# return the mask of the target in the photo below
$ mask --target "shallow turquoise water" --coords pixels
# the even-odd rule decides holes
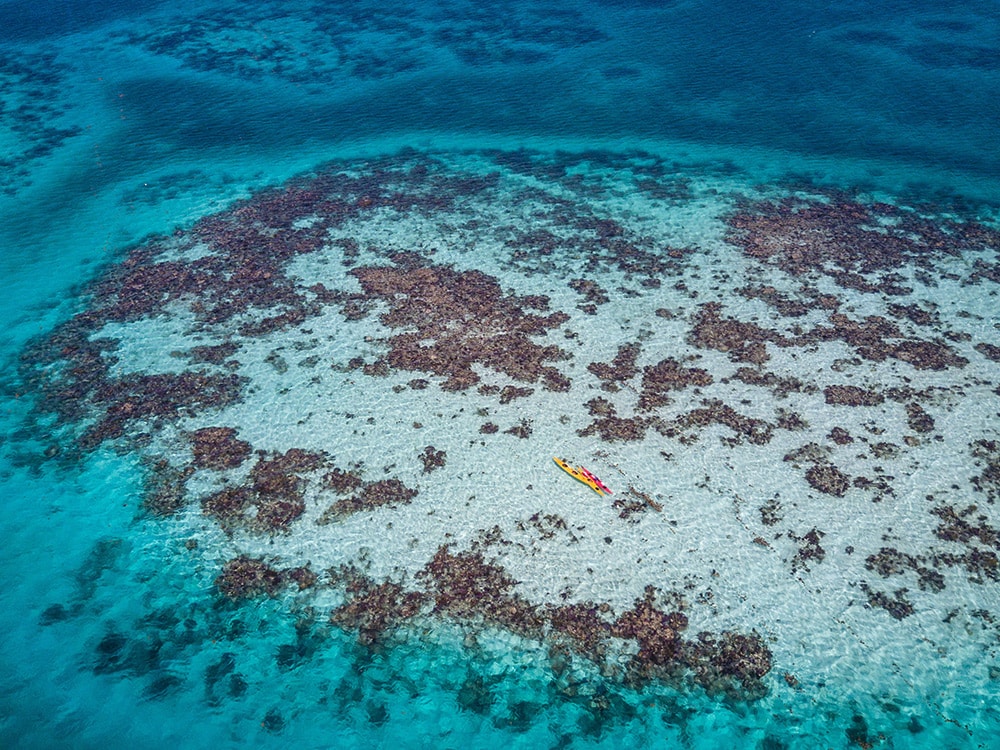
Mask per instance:
[[[75,451],[69,431],[46,422],[24,429],[37,386],[18,375],[18,357],[28,343],[87,306],[80,288],[149,233],[167,233],[331,159],[364,160],[410,148],[444,154],[493,149],[610,153],[646,150],[688,177],[744,186],[800,180],[995,218],[1000,192],[995,126],[1000,119],[1000,20],[991,2],[949,11],[918,3],[842,6],[790,2],[763,14],[739,5],[608,3],[424,4],[292,3],[84,4],[7,2],[0,6],[3,177],[0,201],[4,387],[2,456],[4,567],[0,741],[9,747],[332,747],[799,747],[989,747],[1000,720],[990,703],[996,654],[986,625],[968,642],[937,640],[937,662],[902,681],[890,656],[861,691],[837,681],[845,661],[881,657],[818,648],[815,671],[832,674],[791,693],[777,668],[761,702],[733,702],[692,689],[608,687],[592,674],[573,690],[551,674],[544,646],[490,631],[470,650],[463,629],[445,622],[436,633],[414,632],[373,653],[327,623],[330,603],[307,592],[235,605],[220,597],[213,582],[234,546],[186,548],[192,528],[144,512],[141,452]],[[997,340],[988,283],[961,300],[984,320],[978,340]],[[997,590],[989,584],[974,590],[968,609],[996,610]],[[973,436],[997,436],[996,415],[985,415]],[[617,339],[595,344],[594,359],[611,360]],[[924,632],[936,639],[938,614],[931,603]],[[621,449],[622,464],[644,458]],[[530,284],[510,270],[505,283]],[[626,213],[633,197],[621,186]],[[947,434],[968,442],[960,427]],[[691,225],[705,215],[694,205]]]

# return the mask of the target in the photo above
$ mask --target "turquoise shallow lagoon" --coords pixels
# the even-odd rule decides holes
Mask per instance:
[[[613,2],[364,4],[318,3],[0,3],[0,230],[4,364],[0,473],[4,493],[0,743],[6,747],[749,747],[991,748],[997,731],[1000,438],[1000,163],[994,137],[1000,114],[1000,22],[994,6],[780,4],[764,12],[735,4]],[[553,454],[590,467],[614,492],[599,495],[558,470]]]

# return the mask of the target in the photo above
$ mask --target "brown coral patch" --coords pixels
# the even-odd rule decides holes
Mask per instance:
[[[446,452],[442,450],[437,450],[431,445],[427,445],[419,457],[423,465],[423,472],[428,473],[445,465],[446,457]]]
[[[653,423],[650,419],[638,417],[626,418],[617,416],[613,407],[607,402],[602,399],[593,399],[587,404],[591,409],[591,414],[602,414],[586,427],[578,431],[578,435],[585,437],[597,434],[604,442],[621,441],[635,441],[644,439],[648,427]],[[607,404],[608,409],[602,412],[591,405],[602,403]]]
[[[820,542],[826,533],[814,528],[801,537],[797,537],[789,532],[789,536],[795,541],[799,543],[799,548],[792,562],[792,572],[803,568],[807,570],[810,562],[820,563],[825,557],[825,551]]]
[[[831,385],[824,389],[825,403],[832,405],[859,406],[873,406],[881,404],[885,401],[885,397],[878,392],[849,385]]]
[[[853,442],[854,439],[847,430],[839,426],[835,426],[831,430],[827,437],[838,445],[845,445]]]
[[[93,393],[92,401],[105,411],[99,421],[84,433],[81,442],[87,448],[95,447],[105,440],[123,437],[128,424],[134,421],[158,418],[172,419],[195,410],[228,405],[241,398],[245,379],[234,375],[216,375],[198,371],[177,374],[131,375],[101,383]]]
[[[693,428],[702,428],[715,424],[727,427],[739,436],[745,438],[750,442],[757,445],[767,444],[772,438],[774,426],[767,421],[745,416],[718,399],[704,399],[701,407],[690,411],[666,423],[657,425],[658,431],[667,436],[675,436],[681,431]]]
[[[285,582],[281,571],[270,566],[261,559],[240,556],[226,563],[221,573],[215,580],[215,585],[224,596],[235,600],[256,598],[263,595],[275,596]]]
[[[298,473],[312,471],[320,467],[326,458],[321,454],[293,448],[282,454],[276,454],[270,458],[260,457],[249,473],[253,490],[261,497],[267,497],[296,502],[301,499],[303,481]]]
[[[143,507],[152,514],[158,516],[168,516],[174,514],[184,506],[187,496],[185,484],[189,476],[193,473],[193,469],[189,468],[181,470],[174,467],[166,460],[160,459],[151,462],[152,466],[147,479],[143,500]]]
[[[327,461],[323,454],[292,448],[282,454],[278,453],[268,457],[262,453],[250,471],[248,484],[222,489],[202,499],[202,513],[214,517],[224,531],[231,533],[239,527],[258,533],[285,532],[306,511],[303,496],[305,479],[299,475],[319,469]],[[253,516],[248,515],[251,510],[257,511]]]
[[[528,439],[533,432],[530,420],[526,418],[521,420],[516,424],[504,431],[504,434],[509,434],[522,439]]]
[[[287,569],[283,572],[286,578],[298,585],[300,591],[314,587],[317,583],[320,577],[307,565]]]
[[[993,345],[985,342],[982,342],[975,345],[975,350],[985,357],[995,362],[1000,362],[1000,346]]]
[[[192,364],[211,364],[220,365],[230,360],[241,347],[239,343],[231,341],[216,345],[205,345],[192,347],[189,352],[189,359]]]
[[[647,587],[644,597],[637,600],[631,609],[621,614],[611,626],[612,635],[636,641],[640,648],[629,663],[629,678],[639,683],[672,677],[689,672],[697,683],[712,691],[724,691],[744,698],[763,694],[764,688],[761,681],[771,669],[772,656],[763,639],[755,633],[744,634],[727,631],[717,634],[701,631],[694,640],[685,640],[680,635],[688,626],[688,617],[679,611],[666,612],[654,605],[655,589]]]
[[[212,516],[224,531],[230,533],[246,523],[246,511],[252,506],[254,499],[253,493],[247,487],[233,487],[224,489],[203,498],[201,502],[202,511],[205,515]]]
[[[921,326],[927,326],[939,323],[939,317],[937,313],[932,311],[928,311],[918,305],[889,304],[887,307],[889,314],[901,319],[905,319]]]
[[[332,490],[338,493],[346,493],[351,492],[361,486],[362,482],[361,476],[355,472],[335,468],[322,477],[323,486]]]
[[[492,623],[503,625],[514,632],[537,637],[541,632],[543,619],[534,606],[513,592],[516,582],[500,566],[487,562],[479,551],[453,553],[447,545],[440,547],[434,557],[418,574],[418,578],[428,582],[433,593],[436,612],[462,619],[481,617]]]
[[[325,511],[317,522],[322,525],[351,514],[366,511],[370,511],[383,506],[394,507],[407,504],[418,494],[417,490],[406,487],[400,480],[393,478],[365,484],[359,493],[336,502]]]
[[[682,390],[689,387],[710,385],[713,381],[712,376],[705,369],[684,367],[674,358],[666,358],[653,365],[647,366],[643,369],[642,388],[637,407],[642,410],[649,410],[669,402],[668,392]]]
[[[962,368],[968,363],[967,359],[955,353],[953,349],[940,340],[931,340],[907,337],[896,324],[881,316],[867,316],[862,321],[853,320],[840,313],[830,315],[831,326],[818,326],[796,339],[797,343],[804,344],[840,340],[852,346],[861,358],[878,363],[892,358],[905,362],[916,369],[941,371],[952,367]]]
[[[594,660],[599,659],[603,654],[605,643],[611,629],[611,625],[601,611],[600,606],[590,602],[557,606],[551,605],[545,610],[552,629],[561,635],[566,637],[574,649]]]
[[[895,619],[900,620],[913,614],[915,609],[912,603],[906,596],[908,589],[904,588],[898,589],[890,596],[884,592],[871,589],[866,583],[862,583],[860,587],[868,599],[868,606],[884,609]]]
[[[616,619],[611,628],[611,634],[617,637],[635,640],[640,647],[636,657],[637,661],[645,666],[664,666],[681,658],[683,643],[679,634],[687,627],[688,619],[682,612],[665,612],[656,608],[653,603],[653,589],[647,589],[646,596],[636,601],[631,609],[624,612]]]
[[[588,314],[596,314],[596,306],[608,303],[610,299],[605,290],[595,281],[580,278],[571,280],[569,283],[570,288],[582,295],[584,302],[577,306],[584,312]]]
[[[964,367],[969,361],[958,354],[946,343],[937,339],[925,339],[908,336],[893,322],[881,316],[868,316],[859,321],[835,311],[829,317],[830,325],[818,325],[806,331],[794,329],[794,335],[787,335],[760,326],[755,323],[722,316],[722,304],[714,302],[700,306],[687,339],[693,346],[726,352],[733,361],[760,365],[770,359],[766,344],[782,347],[807,346],[834,341],[842,341],[854,348],[858,355],[870,361],[881,362],[891,358],[907,363],[916,369],[929,370],[942,370],[954,367]]]
[[[917,402],[911,402],[905,406],[907,417],[908,426],[915,432],[920,433],[928,433],[933,431],[935,426],[935,421]]]
[[[982,472],[972,477],[970,481],[975,490],[985,494],[988,503],[992,504],[1000,498],[1000,442],[994,440],[980,439],[971,444],[971,455],[977,467],[982,467]]]
[[[260,529],[271,532],[287,530],[293,521],[299,518],[305,511],[305,504],[301,496],[291,496],[258,495],[255,525]]]
[[[636,363],[637,358],[641,351],[641,346],[637,343],[627,343],[619,346],[616,356],[610,363],[591,362],[586,368],[602,382],[602,388],[607,391],[617,391],[621,386],[638,374]]]
[[[806,471],[805,476],[808,483],[815,489],[824,493],[839,497],[843,496],[851,486],[850,478],[834,465],[827,463],[816,463]]]
[[[193,462],[196,467],[221,470],[235,468],[243,463],[250,455],[252,448],[249,442],[237,439],[237,432],[234,428],[226,427],[207,427],[193,431],[190,436],[193,453]]]
[[[693,325],[688,337],[689,343],[696,347],[726,352],[733,361],[761,364],[769,359],[766,344],[771,343],[780,346],[791,346],[791,341],[777,332],[765,329],[752,322],[745,322],[721,315],[722,304],[711,302],[701,306],[696,314]]]
[[[987,516],[982,514],[976,515],[978,509],[975,505],[971,505],[961,510],[957,510],[951,506],[943,505],[934,508],[931,513],[941,519],[935,533],[939,539],[968,545],[973,539],[988,547],[1000,549],[1000,532],[989,524]]]
[[[776,425],[778,428],[790,431],[800,431],[808,428],[808,422],[798,413],[778,408],[776,415]]]
[[[774,526],[783,520],[782,506],[780,502],[779,497],[775,495],[767,501],[758,509],[761,516],[761,522],[766,526]]]
[[[393,631],[402,623],[414,617],[419,613],[426,598],[421,592],[405,591],[401,585],[387,581],[380,583],[373,582],[352,569],[334,574],[334,578],[346,579],[349,600],[331,612],[331,622],[342,628],[356,630],[362,643],[371,645]]]
[[[942,574],[924,563],[935,565],[940,561],[937,559],[928,561],[924,556],[916,556],[904,553],[894,548],[882,547],[878,553],[868,556],[865,567],[885,578],[902,575],[912,570],[918,577],[918,585],[921,590],[939,592],[945,589],[945,581]]]
[[[598,664],[607,674],[637,683],[666,679],[674,680],[687,674],[706,688],[724,690],[735,698],[752,698],[763,693],[762,679],[770,670],[771,654],[758,634],[700,632],[695,640],[682,639],[689,622],[681,607],[665,611],[656,605],[657,590],[650,586],[631,608],[617,615],[607,603],[584,602],[572,604],[536,606],[516,593],[517,584],[498,563],[486,560],[477,542],[469,551],[455,552],[445,544],[416,576],[424,590],[416,592],[390,580],[377,584],[351,567],[331,572],[331,579],[345,585],[346,602],[333,610],[330,620],[338,626],[358,631],[361,641],[369,645],[413,617],[434,615],[465,622],[484,622],[528,638],[553,642],[555,660],[561,663],[565,648]],[[616,657],[609,657],[613,638],[631,641],[638,647],[621,676]],[[485,534],[485,545],[503,541],[497,527]]]
[[[747,204],[728,217],[728,241],[740,247],[747,256],[775,265],[792,276],[811,274],[828,276],[841,286],[864,292],[897,295],[911,291],[899,286],[899,277],[892,271],[911,264],[932,269],[934,260],[946,256],[957,256],[965,249],[979,249],[985,242],[996,241],[995,232],[972,222],[929,220],[910,210],[886,204],[865,204],[842,194],[831,193],[814,199],[790,198],[776,201],[766,200]]]
[[[534,389],[530,388],[520,387],[509,385],[501,389],[499,400],[501,404],[506,404],[518,398],[524,398],[534,394]]]
[[[754,368],[744,367],[739,367],[731,377],[746,384],[770,389],[777,399],[787,398],[790,393],[812,393],[817,389],[814,385],[808,384],[793,376],[782,377],[773,373]]]
[[[719,686],[719,678],[735,680],[751,695],[761,695],[764,691],[761,681],[772,669],[772,654],[759,634],[755,633],[746,634],[729,631],[724,631],[716,637],[708,633],[700,633],[691,648],[696,657],[688,657],[693,661],[698,681],[707,688],[717,690]]]
[[[636,514],[643,513],[650,509],[662,512],[663,506],[650,495],[629,484],[626,492],[618,494],[612,503],[612,507],[619,511],[619,518],[631,521]]]
[[[786,317],[800,317],[806,314],[813,305],[798,299],[794,299],[782,293],[772,286],[753,286],[749,285],[735,290],[737,294],[749,299],[759,299],[775,309],[782,315]]]
[[[442,387],[449,390],[464,390],[480,381],[472,366],[478,363],[519,381],[542,382],[547,387],[561,376],[548,362],[566,358],[566,353],[555,345],[539,345],[531,339],[565,323],[569,316],[558,312],[543,316],[524,311],[529,308],[545,310],[549,301],[543,297],[519,297],[502,291],[496,279],[478,271],[460,272],[445,266],[429,266],[411,258],[397,258],[397,265],[356,268],[351,273],[360,281],[365,297],[383,300],[390,308],[380,319],[387,327],[405,330],[389,338],[388,364],[397,369],[426,372],[445,378]]]

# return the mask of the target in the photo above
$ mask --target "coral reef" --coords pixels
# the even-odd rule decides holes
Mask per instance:
[[[596,663],[606,665],[616,652],[615,641],[628,641],[637,645],[619,678],[634,685],[686,676],[708,690],[723,691],[743,700],[758,697],[766,691],[761,680],[771,671],[772,654],[758,634],[699,632],[694,640],[683,638],[689,619],[680,609],[669,611],[657,607],[658,591],[650,585],[642,598],[616,616],[610,605],[589,603],[537,606],[516,593],[517,583],[497,563],[488,561],[479,549],[456,552],[443,545],[416,577],[425,589],[413,591],[390,581],[376,583],[354,568],[331,571],[331,578],[343,585],[348,601],[334,609],[330,620],[339,626],[357,632],[362,643],[371,644],[391,636],[405,621],[418,617],[437,616],[469,622],[483,621],[530,639],[554,639],[569,646],[572,651]]]
[[[411,371],[421,371],[445,378],[441,386],[446,390],[464,390],[480,381],[472,366],[477,363],[520,381],[535,382],[541,380],[547,388],[562,390],[563,375],[546,363],[565,358],[566,354],[557,346],[536,344],[531,339],[565,323],[567,315],[557,312],[544,317],[524,311],[528,309],[546,310],[549,302],[544,298],[521,298],[503,293],[496,280],[478,271],[458,272],[447,267],[423,265],[418,259],[398,257],[396,266],[354,268],[352,273],[360,283],[366,298],[384,300],[391,309],[380,318],[386,327],[406,330],[390,337],[387,361],[391,367]]]
[[[359,492],[347,498],[339,500],[325,510],[317,522],[322,525],[357,512],[370,511],[383,506],[395,507],[401,504],[409,504],[419,491],[406,487],[399,479],[387,479],[364,484]]]
[[[196,468],[208,468],[221,470],[234,468],[242,464],[250,455],[252,449],[250,443],[236,438],[237,430],[230,427],[206,427],[194,431],[191,435],[193,458],[193,463]]]
[[[464,630],[470,655],[483,628],[531,641],[546,653],[559,694],[578,702],[583,732],[599,733],[627,690],[658,682],[736,701],[809,685],[798,668],[774,680],[769,639],[790,631],[767,626],[766,593],[732,579],[746,554],[792,591],[802,583],[818,596],[896,624],[936,601],[968,601],[968,587],[1000,584],[999,451],[991,423],[977,424],[955,444],[954,416],[978,400],[995,412],[997,385],[989,369],[1000,351],[981,304],[996,282],[1000,233],[955,212],[934,214],[798,184],[728,196],[677,175],[674,166],[650,154],[493,152],[452,157],[406,151],[396,156],[332,164],[241,201],[172,235],[147,238],[85,288],[85,307],[25,350],[19,374],[36,393],[26,433],[42,447],[17,459],[36,470],[47,460],[66,465],[99,448],[137,452],[144,460],[143,509],[160,523],[217,524],[230,550],[215,582],[220,613],[266,597],[295,599],[296,634],[276,655],[281,670],[293,669],[317,651],[332,625],[356,634],[366,654],[444,621]],[[562,437],[621,474],[613,496],[566,507],[537,471],[538,444]],[[94,670],[146,674],[153,699],[177,688],[161,659],[115,628],[95,648]],[[455,687],[460,708],[490,716],[497,726],[528,727],[544,708],[501,695],[490,679],[471,672]],[[39,622],[54,627],[78,615],[86,591],[118,555],[111,543],[80,576],[79,598],[45,607]],[[714,235],[694,245],[670,212],[695,195],[715,212]],[[214,661],[205,674],[207,700],[247,690],[234,658]],[[922,501],[906,481],[940,454],[961,467]],[[511,492],[497,503],[482,457],[508,451]],[[623,583],[579,556],[595,549],[617,564],[636,549],[635,579]],[[210,65],[186,39],[143,38],[191,65]],[[549,565],[565,565],[562,589],[526,577]],[[730,516],[725,561],[703,548]],[[898,533],[902,509],[929,514],[908,539]],[[454,48],[487,61],[502,53],[463,39]],[[277,708],[262,714],[265,731],[282,732],[289,715]],[[574,661],[602,679],[600,690],[575,683]],[[246,62],[270,76],[306,75],[276,63]],[[934,284],[977,293],[946,305]],[[212,556],[201,536],[185,540],[184,554]],[[872,514],[834,529],[835,520],[868,504]],[[193,19],[192,40],[226,20]],[[720,614],[728,624],[691,633]],[[362,709],[384,722],[384,705]],[[622,209],[623,184],[637,201]],[[857,582],[835,591],[831,580]]]
[[[428,445],[420,455],[420,460],[423,465],[423,472],[428,473],[445,465],[446,457],[446,452],[442,450],[436,450],[433,445]]]

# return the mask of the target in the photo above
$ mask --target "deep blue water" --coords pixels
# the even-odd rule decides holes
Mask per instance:
[[[478,668],[438,645],[409,644],[377,655],[363,653],[341,632],[315,643],[296,640],[297,603],[266,602],[235,615],[212,589],[217,568],[183,552],[184,538],[140,509],[143,470],[134,456],[106,451],[76,454],[61,431],[28,433],[22,424],[35,393],[16,371],[22,347],[83,307],[80,286],[147,234],[170,232],[249,194],[333,158],[378,156],[405,148],[648,151],[692,170],[702,164],[754,183],[793,178],[988,213],[1000,206],[1000,7],[988,0],[950,8],[927,2],[850,3],[782,2],[763,7],[738,2],[428,2],[112,3],[0,1],[0,253],[4,419],[0,449],[4,586],[0,595],[0,745],[7,747],[543,747],[569,743],[579,724],[573,705],[542,709],[546,721],[515,717],[506,724],[454,709],[454,695]],[[649,719],[660,705],[580,741],[608,747],[845,746],[854,734],[818,719],[804,735],[786,721],[690,695],[675,715],[696,714],[689,724]],[[880,741],[886,747],[988,747],[999,727],[983,712],[974,733],[930,733]],[[548,706],[544,678],[497,671],[497,692],[523,693],[525,704]],[[276,649],[298,643],[297,663],[274,663]]]

